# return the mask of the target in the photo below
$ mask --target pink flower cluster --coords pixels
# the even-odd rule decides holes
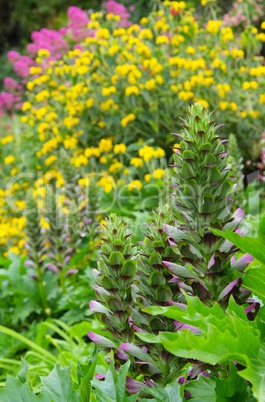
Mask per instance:
[[[103,3],[103,7],[107,8],[106,9],[107,14],[112,14],[120,16],[121,19],[120,24],[121,27],[125,27],[131,25],[131,22],[129,21],[130,15],[130,13],[129,13],[124,5],[120,4],[113,0],[109,0],[105,3]],[[131,8],[131,11],[133,11],[133,8]]]
[[[32,42],[27,47],[27,52],[32,58],[36,56],[40,48],[41,49],[45,49],[49,51],[53,59],[59,59],[62,55],[64,53],[68,51],[70,47],[68,43],[64,38],[64,30],[63,28],[58,31],[46,29],[47,28],[43,28],[39,31],[34,31],[31,36]]]
[[[40,49],[45,49],[49,51],[50,55],[49,60],[54,60],[59,59],[72,48],[82,48],[81,43],[85,38],[94,36],[94,32],[86,27],[89,21],[88,13],[75,6],[68,8],[68,22],[66,27],[62,27],[58,31],[49,29],[43,28],[38,31],[34,31],[31,36],[32,41],[27,47],[27,55],[22,55],[13,50],[8,53],[8,60],[12,65],[19,79],[19,83],[7,77],[4,82],[7,92],[0,93],[0,111],[10,113],[15,109],[20,107],[21,98],[26,79],[29,75],[31,67],[36,65],[34,59]],[[111,13],[115,15],[119,15],[121,19],[120,26],[125,27],[131,24],[129,20],[130,14],[124,6],[112,0],[109,0],[102,4],[107,13]],[[43,62],[42,67],[45,69],[48,60]],[[133,7],[129,9],[133,12]]]
[[[19,108],[20,107],[21,97],[23,93],[23,86],[13,79],[9,77],[5,77],[7,78],[4,78],[4,86],[7,91],[8,92],[4,92],[0,93],[0,115],[2,115],[4,110],[9,113],[12,113],[14,107]]]
[[[226,13],[223,17],[224,24],[228,26],[235,26],[233,27],[243,26],[243,27],[249,24],[254,24],[259,21],[259,20],[264,13],[264,7],[261,0],[246,0],[243,2],[234,2],[232,7],[227,14]],[[246,14],[246,7],[249,10]],[[248,15],[248,18],[245,16]]]
[[[35,64],[34,60],[30,57],[22,55],[15,51],[10,51],[8,54],[8,59],[10,63],[14,66],[14,70],[18,76],[22,78],[26,78],[29,75],[30,67],[34,66]]]
[[[67,28],[65,33],[69,35],[74,42],[79,42],[83,41],[86,37],[91,36],[91,31],[87,27],[89,20],[87,13],[77,7],[73,6],[68,9],[68,16],[69,22],[68,20]]]

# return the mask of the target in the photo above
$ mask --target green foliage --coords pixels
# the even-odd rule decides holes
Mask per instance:
[[[265,218],[263,218],[258,226],[258,235],[255,237],[250,237],[245,235],[243,236],[230,230],[222,231],[216,229],[212,229],[212,232],[219,236],[223,237],[232,243],[245,252],[250,254],[263,264],[265,265],[265,252],[264,248],[265,240]]]
[[[231,297],[228,308],[224,312],[216,303],[211,307],[206,306],[197,298],[186,296],[187,300],[187,308],[185,311],[177,306],[169,307],[150,307],[144,311],[154,315],[161,314],[171,318],[196,327],[201,331],[198,335],[188,330],[183,330],[176,333],[162,332],[157,336],[153,336],[153,342],[161,342],[166,349],[177,356],[189,359],[197,359],[202,362],[215,366],[219,372],[226,369],[228,363],[236,362],[244,368],[237,373],[251,383],[254,396],[261,402],[265,400],[264,376],[263,363],[265,355],[265,346],[263,341],[263,337],[258,328],[256,322],[249,321],[243,307],[238,306]],[[139,338],[148,341],[151,337],[138,333]]]
[[[54,401],[52,402],[79,402],[80,400],[78,392],[74,387],[74,385],[70,375],[70,365],[64,368],[57,363],[51,373],[46,377],[41,377],[41,381],[43,385],[38,396],[30,389],[29,384],[26,380],[24,373],[16,378],[8,376],[6,384],[4,389],[0,390],[0,398],[2,402],[26,402],[24,401],[33,402],[41,401],[44,402]],[[25,365],[24,369],[27,369]]]

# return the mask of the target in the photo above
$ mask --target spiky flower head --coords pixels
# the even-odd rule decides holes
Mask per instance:
[[[241,281],[231,269],[231,259],[232,245],[212,233],[210,228],[216,228],[222,230],[237,228],[244,215],[242,210],[238,209],[233,213],[235,202],[233,198],[233,181],[231,177],[230,170],[224,145],[225,141],[218,134],[218,130],[223,124],[216,126],[211,114],[197,103],[188,108],[186,119],[181,119],[183,128],[180,134],[174,134],[180,139],[180,146],[174,156],[174,167],[173,187],[175,191],[173,195],[175,203],[175,212],[178,218],[176,225],[164,225],[164,230],[168,235],[172,246],[178,247],[181,257],[181,265],[165,261],[165,265],[170,269],[172,273],[183,280],[182,288],[192,294],[196,294],[207,302],[228,297],[232,291],[238,291]],[[233,278],[235,281],[232,288]]]
[[[127,231],[127,229],[122,219],[114,214],[111,214],[106,224],[102,229],[101,238],[102,243],[101,250],[101,257],[98,264],[98,271],[95,271],[97,286],[95,290],[100,302],[91,302],[90,307],[96,314],[99,319],[113,335],[115,339],[121,342],[132,340],[133,332],[131,329],[129,320],[130,314],[128,307],[133,304],[131,292],[131,287],[134,277],[136,269],[136,262],[133,244],[131,242],[131,236]]]
[[[228,151],[228,162],[231,166],[230,171],[230,175],[234,182],[233,194],[233,198],[243,207],[245,203],[244,188],[244,176],[243,171],[244,167],[243,162],[243,158],[240,152],[236,138],[234,134],[230,134],[229,136],[227,149]]]
[[[27,217],[25,232],[27,239],[27,245],[26,245],[28,253],[28,258],[26,264],[36,269],[38,267],[43,267],[45,258],[45,241],[40,223],[40,216],[38,212],[37,203],[32,193],[29,192],[27,195],[27,213],[26,217]]]

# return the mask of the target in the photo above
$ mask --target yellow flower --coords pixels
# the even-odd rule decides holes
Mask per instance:
[[[8,136],[2,138],[1,141],[2,145],[4,145],[13,141],[13,137],[12,135],[8,135]]]
[[[195,48],[191,46],[189,46],[186,48],[186,52],[189,54],[195,54]]]
[[[13,246],[9,248],[8,253],[13,253],[19,255],[20,253],[20,251],[18,247],[17,246]]]
[[[105,156],[101,156],[99,160],[101,164],[102,163],[103,164],[107,164],[107,158]]]
[[[250,87],[249,82],[243,82],[242,87],[243,90],[248,90]]]
[[[68,149],[72,149],[76,148],[78,141],[76,138],[67,136],[67,137],[64,141],[63,143],[65,148]]]
[[[12,171],[10,172],[11,176],[15,176],[19,171],[17,167],[14,168],[10,170]]]
[[[127,126],[129,122],[134,121],[136,118],[135,114],[131,113],[130,114],[124,117],[121,121],[121,123],[120,121],[122,127],[126,127]]]
[[[43,57],[47,58],[50,57],[50,53],[49,50],[45,49],[39,49],[38,54],[39,57]]]
[[[117,154],[124,154],[126,151],[126,145],[122,143],[120,144],[116,144],[114,147],[114,153]]]
[[[99,148],[89,147],[91,148],[86,148],[84,153],[87,158],[90,158],[92,156],[99,157],[101,152]]]
[[[243,81],[242,87],[244,90],[253,89],[257,89],[258,87],[258,82],[256,81],[252,81],[246,82],[248,81],[244,82]]]
[[[107,193],[111,192],[113,188],[115,183],[114,182],[113,178],[110,176],[104,176],[98,181],[97,186],[103,187],[105,192]]]
[[[226,110],[228,106],[228,102],[226,101],[221,101],[219,104],[220,109],[222,110]]]
[[[165,151],[160,147],[159,147],[155,150],[153,150],[153,156],[156,158],[161,158],[165,157]]]
[[[243,59],[244,57],[244,51],[240,49],[232,49],[231,52],[232,57],[235,58],[239,58]]]
[[[10,155],[4,158],[4,163],[7,165],[12,164],[14,162],[15,158],[13,155]]]
[[[133,180],[132,182],[128,183],[128,185],[127,186],[129,191],[140,190],[143,186],[140,180]]]
[[[147,39],[153,39],[153,34],[151,30],[152,29],[142,29],[139,34],[139,39],[141,40],[146,38]]]
[[[155,171],[153,173],[153,177],[156,179],[160,179],[164,176],[165,172],[165,170],[163,169],[157,168],[159,169],[155,169]]]
[[[113,45],[108,48],[108,52],[110,56],[113,56],[119,52],[119,46],[117,45]]]
[[[89,186],[90,182],[89,178],[87,177],[83,178],[82,178],[78,180],[78,183],[81,188],[84,188]]]
[[[33,66],[35,67],[30,67],[30,75],[37,75],[42,73],[42,69],[41,67],[37,67]]]
[[[81,155],[78,156],[71,159],[71,161],[76,168],[78,168],[83,165],[84,166],[86,166],[88,164],[88,160],[87,157],[81,154]]]
[[[90,21],[87,25],[88,28],[91,29],[98,29],[99,27],[99,22],[97,21],[92,21],[94,20]]]
[[[139,95],[140,92],[137,86],[130,86],[125,89],[125,94],[126,96],[130,96],[131,94],[138,95]]]
[[[175,143],[172,148],[173,152],[176,153],[177,153],[180,147],[180,144],[179,143]]]
[[[164,79],[163,76],[159,75],[158,74],[155,78],[157,83],[160,85],[162,85],[164,83]]]
[[[198,99],[197,102],[198,103],[206,109],[210,108],[209,107],[209,105],[208,101],[207,101],[203,99]]]
[[[178,97],[181,101],[182,100],[186,101],[192,99],[194,97],[194,93],[190,91],[180,91],[178,95]]]
[[[247,111],[243,110],[245,111],[243,111],[239,113],[242,118],[245,118],[247,115]]]
[[[34,83],[31,81],[30,80],[27,84],[27,89],[30,91],[32,91],[34,87]]]
[[[147,81],[146,80],[145,87],[148,90],[156,90],[157,86],[156,85],[156,81],[155,79],[151,79]]]
[[[109,87],[103,88],[102,91],[102,95],[105,96],[109,96],[109,95],[117,93],[116,92],[116,88],[115,86],[111,86]]]
[[[169,44],[169,38],[165,35],[159,35],[161,36],[157,36],[156,41],[156,45],[165,44]]]
[[[30,102],[24,102],[22,106],[21,110],[25,112],[25,111],[30,110],[32,106]]]
[[[94,105],[94,100],[92,98],[88,98],[90,99],[87,99],[86,103],[86,107],[89,109],[90,108]]]
[[[144,17],[142,19],[141,17],[140,24],[144,24],[143,25],[148,23],[149,19],[148,21],[148,18]]]
[[[120,162],[116,161],[114,163],[110,165],[109,170],[110,173],[115,173],[122,168],[123,165]]]
[[[64,124],[66,128],[70,129],[71,128],[79,123],[79,119],[77,118],[71,117],[73,116],[69,116],[65,118],[64,117],[63,124]],[[48,126],[47,129],[49,126],[48,124]]]
[[[218,20],[209,20],[207,24],[206,30],[210,33],[213,34],[217,34],[221,25],[222,25],[222,21]]]
[[[249,115],[254,118],[257,118],[260,114],[260,112],[258,111],[251,110],[250,112],[249,110]]]
[[[265,103],[265,94],[260,94],[259,98],[259,102],[263,104]]]
[[[97,38],[104,39],[108,39],[110,36],[110,31],[109,33],[108,29],[104,28],[100,28],[102,29],[97,30],[96,35]]]
[[[48,229],[50,228],[50,224],[42,217],[41,216],[40,223],[41,227],[44,229]]]
[[[231,102],[230,105],[230,107],[232,111],[236,111],[237,109],[237,104],[235,102]]]
[[[21,116],[21,120],[20,118],[21,123],[27,123],[28,121],[28,116]]]
[[[49,166],[57,160],[57,156],[53,155],[49,156],[47,159],[46,157],[45,164],[47,166]]]
[[[135,157],[131,159],[130,164],[131,165],[136,167],[137,168],[143,167],[143,160],[141,158]]]
[[[105,138],[101,139],[98,146],[101,153],[104,152],[108,153],[107,152],[111,151],[113,146],[112,141],[110,138]]]
[[[255,37],[261,41],[261,42],[265,42],[265,33],[262,32]]]
[[[145,162],[147,162],[154,157],[154,149],[151,147],[147,145],[144,146],[144,147],[138,150],[138,152],[139,156],[143,158]]]
[[[150,181],[152,176],[150,175],[152,174],[146,174],[144,175],[144,179],[147,183],[148,182]]]

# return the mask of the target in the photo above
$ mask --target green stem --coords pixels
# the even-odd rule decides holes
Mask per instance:
[[[47,304],[47,300],[46,295],[43,278],[41,267],[40,267],[37,262],[36,264],[37,270],[36,268],[38,279],[38,284],[39,292],[42,303],[44,310],[46,310],[48,305]]]
[[[16,339],[25,344],[30,348],[41,354],[43,356],[47,357],[47,358],[51,363],[55,363],[57,362],[57,358],[52,355],[51,353],[46,350],[28,339],[24,336],[18,333],[13,330],[3,326],[0,326],[0,332],[10,336]]]

